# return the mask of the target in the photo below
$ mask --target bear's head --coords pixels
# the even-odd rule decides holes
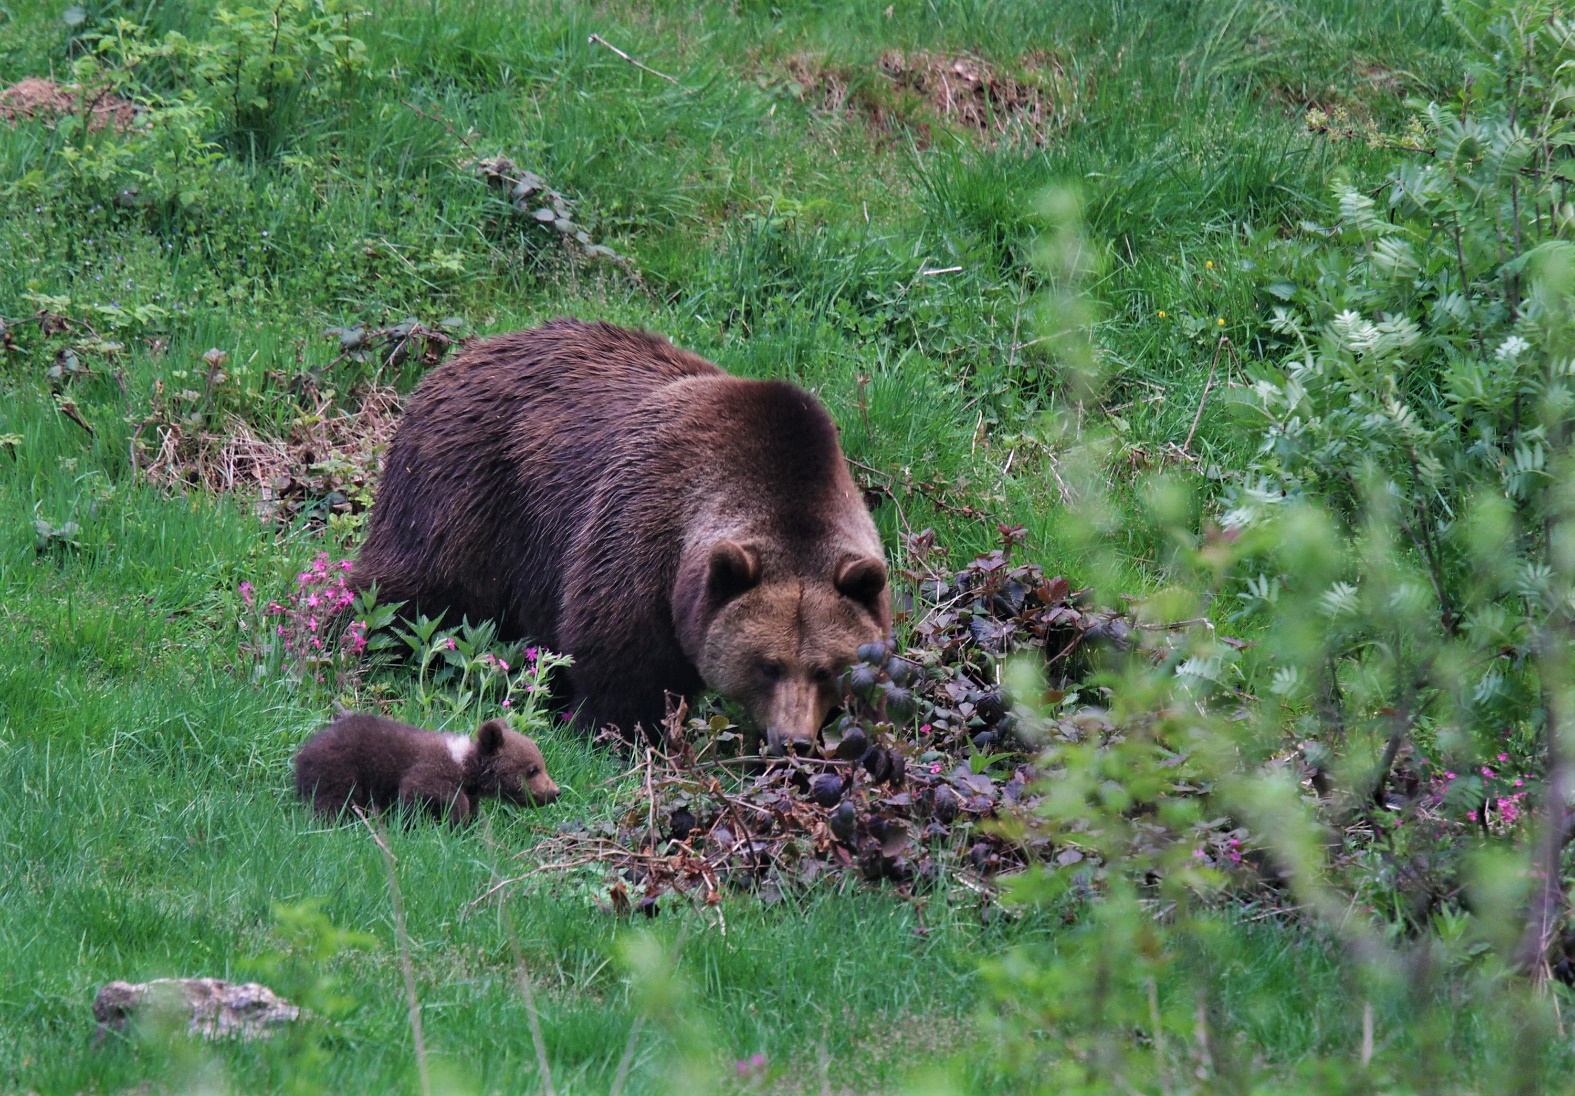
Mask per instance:
[[[744,705],[774,754],[811,752],[821,726],[840,699],[839,676],[854,660],[859,646],[885,638],[892,622],[885,564],[879,556],[849,552],[818,567],[795,566],[787,553],[770,551],[769,546],[722,538],[691,554],[680,571],[673,601],[679,638],[707,686]]]
[[[552,803],[560,795],[560,789],[548,774],[543,756],[532,739],[510,729],[503,719],[493,719],[482,724],[474,737],[479,776],[477,791],[483,795],[494,795],[508,802],[526,806],[540,806]]]

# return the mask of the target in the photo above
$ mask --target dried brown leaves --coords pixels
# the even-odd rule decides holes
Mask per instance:
[[[831,64],[817,54],[800,54],[789,57],[785,64],[789,91],[827,113],[857,112],[879,133],[906,126],[925,136],[932,121],[995,138],[1015,137],[1042,144],[1071,121],[1077,97],[1075,87],[1058,58],[1044,54],[1030,54],[1010,71],[974,55],[892,50],[882,54],[872,71]]]
[[[918,589],[909,629],[917,645],[899,653],[889,644],[868,644],[844,678],[844,714],[825,727],[819,757],[758,758],[731,754],[743,738],[724,716],[690,720],[682,710],[669,715],[660,748],[644,747],[633,770],[638,789],[614,819],[567,827],[527,854],[539,865],[493,889],[577,869],[605,868],[604,905],[613,913],[655,915],[664,896],[677,894],[710,909],[727,886],[755,891],[769,902],[823,878],[852,873],[868,882],[889,882],[904,896],[948,881],[990,898],[996,875],[1057,854],[1081,861],[1083,853],[1058,847],[1027,821],[1039,796],[1031,749],[1019,741],[995,671],[1008,652],[1040,649],[1053,673],[1064,671],[1085,642],[1124,642],[1125,618],[1082,608],[1067,581],[1009,559],[1024,530],[1002,527],[1003,546],[954,573],[940,571],[944,558],[928,530],[910,540],[911,579]],[[1109,732],[1108,724],[1068,721],[1064,732],[1080,739]]]
[[[269,437],[239,415],[224,415],[220,429],[211,429],[200,413],[190,410],[202,397],[194,391],[166,395],[161,384],[156,389],[153,412],[139,428],[132,442],[134,464],[143,467],[150,481],[180,488],[194,487],[213,492],[255,491],[259,516],[285,523],[307,510],[324,521],[329,515],[359,512],[368,508],[381,462],[399,419],[399,397],[392,387],[369,388],[354,411],[340,410],[324,399],[311,411],[297,417],[284,437]]]

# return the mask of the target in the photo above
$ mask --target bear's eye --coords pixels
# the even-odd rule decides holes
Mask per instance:
[[[813,679],[816,684],[825,684],[830,682],[834,676],[832,670],[822,667],[814,670],[812,675]]]
[[[765,660],[760,663],[759,668],[761,675],[768,680],[773,681],[779,680],[784,675],[784,665],[776,660]]]
[[[535,778],[539,773],[541,769],[537,766],[532,766],[527,769],[525,774],[527,778]]]

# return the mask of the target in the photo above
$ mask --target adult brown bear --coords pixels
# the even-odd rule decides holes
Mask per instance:
[[[738,379],[651,333],[557,319],[541,327],[478,342],[428,376],[414,393],[388,455],[353,580],[430,615],[447,609],[449,621],[495,619],[505,636],[532,640],[569,654],[575,703],[582,723],[654,730],[664,714],[667,693],[690,697],[706,685],[744,704],[773,750],[809,748],[837,696],[835,679],[862,644],[883,637],[891,625],[886,573],[878,534],[845,464],[832,420],[813,397],[789,383]]]

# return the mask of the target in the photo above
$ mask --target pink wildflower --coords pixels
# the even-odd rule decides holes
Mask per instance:
[[[500,659],[495,659],[496,664],[498,665],[503,672],[508,672],[510,668],[509,664],[504,660]]]
[[[1500,762],[1507,762],[1509,759],[1508,755],[1504,753],[1499,753],[1496,758]]]
[[[511,708],[511,701],[507,698],[502,701],[501,706],[504,708]]]
[[[919,734],[928,734],[932,728],[931,724],[925,722],[919,729]]]
[[[243,581],[239,586],[239,592],[245,605],[249,608],[253,606],[255,599],[253,585],[247,581]]]
[[[534,647],[528,647],[525,652],[525,656],[528,662],[532,663],[536,662],[539,656],[538,648]]]
[[[1446,779],[1451,781],[1457,778],[1456,774],[1454,772],[1446,770],[1445,775],[1444,773]]]
[[[1496,774],[1493,770],[1483,765],[1480,770],[1481,774],[1486,778],[1494,778]]]

